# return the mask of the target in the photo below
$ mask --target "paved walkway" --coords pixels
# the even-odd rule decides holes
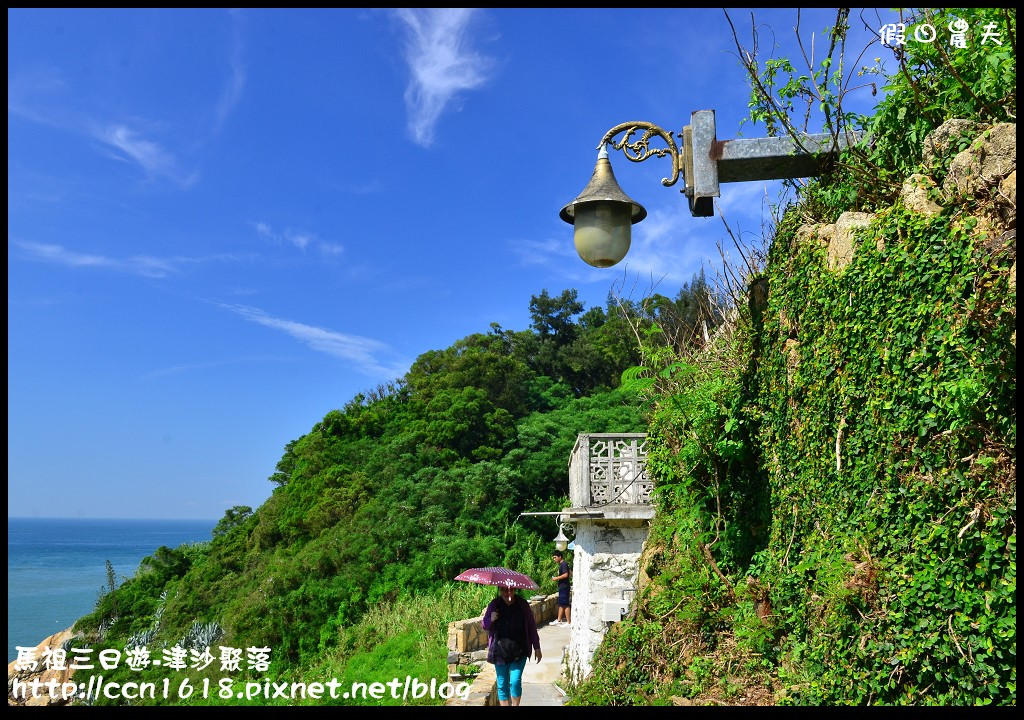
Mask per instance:
[[[554,683],[561,678],[563,670],[563,659],[569,642],[570,626],[546,624],[538,628],[542,652],[542,662],[536,663],[531,658],[523,672],[523,693],[521,706],[560,706],[565,702],[566,696]]]

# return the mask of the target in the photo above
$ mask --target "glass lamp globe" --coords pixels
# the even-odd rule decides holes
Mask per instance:
[[[627,203],[598,201],[585,203],[576,206],[574,221],[574,244],[579,257],[590,265],[599,268],[611,267],[621,261],[629,251],[631,240],[631,205]]]
[[[602,146],[590,181],[576,199],[562,208],[559,215],[566,222],[574,225],[574,242],[578,255],[586,262],[594,267],[603,268],[611,267],[623,259],[630,247],[631,239],[631,225],[642,220],[647,214],[643,206],[629,198],[617,183],[609,161],[606,146]]]
[[[556,537],[553,541],[555,544],[556,549],[563,551],[567,550],[568,544],[568,538],[564,534],[560,526],[559,531]]]

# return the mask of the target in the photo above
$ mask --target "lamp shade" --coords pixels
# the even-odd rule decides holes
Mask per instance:
[[[622,259],[629,249],[631,241],[631,225],[644,219],[647,213],[643,206],[629,198],[617,183],[608,158],[607,149],[602,146],[592,177],[580,195],[561,210],[560,217],[565,221],[574,225],[574,242],[578,255],[590,265],[601,268],[613,266]]]
[[[568,538],[564,534],[562,530],[561,526],[559,526],[559,530],[557,536],[552,540],[555,544],[556,549],[563,551],[567,549],[569,542]]]

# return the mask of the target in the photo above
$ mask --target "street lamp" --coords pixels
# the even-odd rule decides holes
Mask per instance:
[[[651,157],[669,157],[672,164],[671,175],[661,181],[665,187],[673,186],[682,175],[685,183],[681,191],[687,197],[692,217],[711,217],[714,213],[714,198],[720,196],[719,183],[730,182],[808,177],[820,174],[822,162],[859,139],[858,133],[849,132],[844,136],[821,134],[717,141],[714,109],[691,112],[691,122],[681,132],[682,149],[677,146],[672,132],[648,122],[634,121],[619,124],[608,131],[598,145],[598,159],[591,179],[582,192],[559,212],[559,217],[574,226],[574,243],[580,258],[592,266],[603,268],[617,264],[628,252],[631,242],[631,226],[647,217],[645,208],[626,194],[617,183],[608,158],[607,146],[619,133],[625,133],[623,139],[612,146],[633,162],[641,162]],[[656,136],[665,141],[666,147],[650,147],[650,141]],[[642,134],[637,141],[630,141],[640,129]]]
[[[616,181],[608,156],[606,145],[601,143],[597,162],[591,180],[577,198],[561,210],[560,218],[574,225],[574,243],[579,256],[590,265],[601,268],[612,266],[619,262],[629,250],[631,239],[631,225],[644,219],[647,214],[646,208],[627,197]]]
[[[563,530],[564,524],[559,522],[557,536],[553,539],[556,549],[564,552],[568,548],[569,539],[564,535]]]

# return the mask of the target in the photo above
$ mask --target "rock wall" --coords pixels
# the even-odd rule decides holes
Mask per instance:
[[[983,232],[995,226],[1015,231],[1015,148],[1016,124],[1002,123],[991,126],[952,118],[926,137],[923,149],[923,171],[905,179],[899,199],[910,210],[928,216],[942,212],[944,206],[967,196],[989,201],[996,217],[980,218],[979,231]],[[868,226],[874,215],[861,212],[845,212],[832,224],[810,224],[802,226],[797,232],[797,242],[819,242],[826,248],[828,269],[840,273],[854,258],[857,230]],[[974,138],[966,149],[953,154],[958,138]]]
[[[569,670],[575,680],[583,679],[591,672],[593,655],[611,624],[603,619],[604,600],[631,601],[635,595],[640,556],[649,530],[649,524],[645,521],[610,525],[596,521],[579,520],[576,525],[573,573],[572,620],[569,649]]]

